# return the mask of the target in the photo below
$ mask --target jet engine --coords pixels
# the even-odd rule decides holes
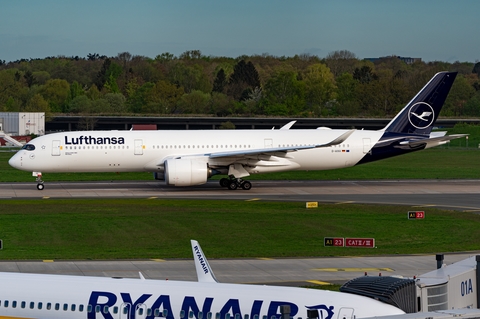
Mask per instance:
[[[208,167],[206,162],[197,160],[187,159],[169,159],[164,162],[165,181],[167,185],[181,186],[185,186],[200,185],[206,183],[207,180],[212,174],[211,170]]]

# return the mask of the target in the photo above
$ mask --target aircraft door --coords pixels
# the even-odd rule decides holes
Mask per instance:
[[[60,156],[60,140],[53,140],[52,143],[52,151],[51,155],[54,156]]]
[[[267,148],[272,148],[273,146],[273,139],[272,139],[266,138],[268,139],[264,139],[264,147]]]
[[[134,142],[134,154],[137,155],[143,155],[143,140],[141,139],[135,139]]]
[[[337,319],[353,319],[354,317],[354,309],[352,308],[340,308]]]
[[[371,142],[370,138],[363,138],[363,153],[366,154],[370,152],[371,148]]]

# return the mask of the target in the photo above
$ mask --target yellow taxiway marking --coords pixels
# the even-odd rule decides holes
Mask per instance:
[[[260,257],[258,258],[255,259],[262,260],[275,260],[273,258]]]
[[[321,281],[315,280],[307,280],[307,282],[312,283],[318,285],[331,285],[331,283]]]
[[[48,263],[52,263],[55,261],[53,260],[43,260],[43,262]]]
[[[254,198],[245,200],[246,201],[258,201],[262,199],[259,198]]]
[[[45,196],[41,198],[45,199],[49,199],[51,197],[47,196]]]
[[[153,197],[149,197],[146,199],[156,199],[159,197],[151,196]]]
[[[312,270],[318,271],[331,272],[353,272],[372,271],[382,271],[393,272],[394,270],[390,268],[316,268]]]
[[[165,260],[161,259],[151,259],[152,261],[159,262],[165,262]]]

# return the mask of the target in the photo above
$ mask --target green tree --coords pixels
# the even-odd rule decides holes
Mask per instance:
[[[167,114],[171,114],[176,113],[177,103],[181,96],[185,93],[182,87],[177,87],[177,86],[166,81],[161,80],[156,83],[148,90],[143,92],[147,94],[144,98],[146,103],[143,107],[143,112],[146,113]]]
[[[104,100],[108,102],[110,111],[113,113],[118,114],[123,114],[128,112],[128,109],[126,103],[126,99],[123,94],[119,93],[108,93],[104,96]]]
[[[177,104],[179,112],[183,114],[206,114],[210,113],[209,105],[210,103],[210,94],[197,90],[192,91],[192,92],[182,95]]]
[[[225,86],[227,82],[225,73],[223,69],[220,69],[217,74],[214,81],[212,91],[215,92],[223,93]]]
[[[260,82],[259,75],[255,67],[250,60],[247,64],[244,60],[240,60],[235,66],[233,72],[230,77],[226,90],[227,90],[227,95],[232,96],[236,100],[243,100],[247,98],[249,93],[255,88],[260,86]]]
[[[67,108],[66,105],[70,92],[70,87],[69,83],[65,80],[57,79],[52,79],[47,81],[40,91],[45,100],[49,103],[51,111],[55,113],[65,112]]]
[[[80,95],[71,100],[68,107],[71,113],[80,114],[89,114],[93,112],[93,108],[92,101],[85,95]]]
[[[464,115],[464,107],[468,100],[470,100],[475,94],[475,89],[470,85],[468,81],[464,76],[459,74],[456,78],[454,82],[440,114],[444,116],[460,116]]]
[[[318,116],[322,116],[322,108],[330,101],[334,100],[336,97],[336,89],[337,89],[333,75],[325,64],[314,64],[309,66],[303,76],[303,81],[305,84],[305,98],[308,109],[312,112],[312,115]]]
[[[264,96],[262,103],[266,115],[299,115],[305,108],[305,87],[304,83],[298,80],[296,73],[288,71],[281,71],[270,78],[265,85]]]
[[[50,110],[49,103],[39,94],[35,94],[27,103],[24,110],[26,112],[45,112],[46,116],[50,114]]]

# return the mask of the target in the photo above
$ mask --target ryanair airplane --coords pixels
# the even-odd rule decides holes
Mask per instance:
[[[175,186],[188,186],[205,184],[212,175],[227,175],[219,181],[221,186],[233,190],[239,188],[249,190],[253,185],[244,178],[252,174],[298,170],[327,170],[353,166],[440,145],[466,134],[446,136],[444,132],[431,132],[433,127],[456,76],[456,72],[441,72],[436,74],[383,130],[335,130],[324,128],[309,130],[291,130],[292,122],[277,130],[239,130],[159,131],[86,131],[55,133],[36,138],[27,144],[9,160],[9,164],[18,169],[32,172],[37,178],[37,190],[45,189],[41,173],[58,172],[153,172],[154,178]]]
[[[15,273],[0,273],[0,319],[24,318],[49,319],[61,318],[76,319],[152,319],[157,318],[180,319],[282,319],[282,314],[288,318],[306,318],[308,310],[315,311],[318,318],[327,319],[348,319],[405,314],[402,310],[393,306],[367,297],[351,294],[302,288],[218,283],[198,243],[192,240],[192,247],[199,282],[148,280],[140,273],[140,279],[131,279]]]

